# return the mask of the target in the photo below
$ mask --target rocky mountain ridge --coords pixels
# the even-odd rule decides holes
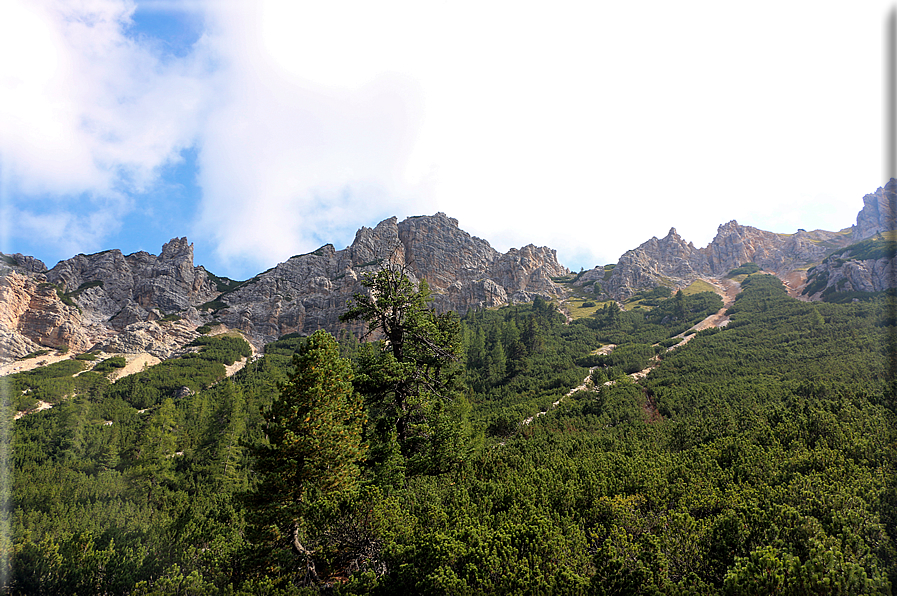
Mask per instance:
[[[319,328],[334,330],[344,326],[337,321],[351,295],[362,290],[360,282],[364,275],[386,266],[403,267],[413,281],[425,278],[433,294],[434,305],[438,311],[453,310],[462,314],[471,308],[492,307],[510,303],[530,301],[536,296],[559,299],[565,291],[550,278],[568,274],[567,268],[559,264],[554,249],[530,245],[501,254],[487,242],[460,230],[457,220],[438,212],[435,216],[410,217],[399,223],[395,217],[385,220],[372,229],[364,227],[358,231],[352,245],[338,252],[330,243],[311,253],[294,257],[218,298],[216,319],[251,336],[270,341],[286,333],[309,333]]]
[[[350,296],[362,290],[361,279],[385,266],[402,267],[414,281],[426,279],[438,310],[466,310],[534,300],[535,295],[554,300],[566,296],[566,288],[552,280],[570,273],[558,261],[554,249],[530,245],[501,254],[486,241],[461,230],[457,220],[438,212],[432,216],[387,219],[372,228],[361,227],[351,245],[339,251],[329,243],[310,253],[291,258],[243,283],[215,276],[193,262],[193,245],[178,237],[165,244],[158,256],[143,252],[124,255],[118,250],[75,256],[49,269],[39,260],[22,254],[0,255],[0,362],[18,358],[43,347],[128,353],[149,353],[159,358],[168,358],[197,336],[202,325],[221,324],[241,331],[257,347],[288,333],[308,334],[322,327],[335,333],[345,329],[360,334],[362,329],[338,322]],[[684,240],[673,227],[664,238],[652,238],[622,255],[613,269],[602,267],[580,273],[574,283],[599,298],[624,300],[639,291],[662,285],[680,289],[701,278],[717,278],[748,262],[790,281],[793,292],[807,299],[821,299],[835,292],[873,292],[895,287],[895,215],[897,211],[897,180],[865,196],[855,226],[836,232],[799,230],[793,234],[776,234],[732,221],[721,225],[714,240],[704,249]]]
[[[597,297],[624,300],[640,291],[662,285],[675,289],[686,287],[701,277],[723,277],[730,271],[746,263],[755,263],[763,270],[783,278],[796,274],[800,281],[796,290],[803,290],[808,286],[807,271],[831,254],[875,235],[895,229],[894,217],[897,212],[897,180],[891,179],[885,186],[863,197],[864,205],[854,226],[838,232],[819,230],[807,231],[802,229],[793,234],[778,234],[739,224],[734,220],[719,226],[716,236],[707,247],[697,248],[690,242],[686,242],[673,227],[663,239],[653,238],[622,255],[611,273],[602,266],[582,273],[574,284],[596,293]],[[892,273],[894,266],[893,252],[878,251],[874,262],[858,261],[845,253],[839,262],[830,262],[831,267],[847,267],[842,271],[830,271],[810,294],[816,299],[827,291],[880,291],[894,285]],[[841,284],[831,290],[831,284]]]
[[[337,251],[330,243],[309,254],[297,255],[241,284],[216,277],[193,263],[193,245],[178,237],[165,244],[157,257],[143,251],[125,256],[118,249],[70,258],[49,269],[39,260],[22,255],[1,255],[0,269],[0,360],[16,359],[42,346],[83,351],[91,349],[125,353],[147,352],[164,359],[197,336],[203,324],[220,323],[242,331],[257,347],[288,333],[310,333],[320,328],[336,332],[347,326],[337,321],[351,295],[360,291],[363,276],[385,266],[403,267],[413,280],[426,279],[433,293],[436,309],[464,312],[470,308],[498,306],[512,302],[531,301],[534,297],[559,298],[564,290],[550,278],[568,274],[551,248],[530,246],[502,253],[460,229],[456,220],[438,212],[435,216],[412,217],[400,222],[393,216],[373,228],[361,227],[350,247]]]

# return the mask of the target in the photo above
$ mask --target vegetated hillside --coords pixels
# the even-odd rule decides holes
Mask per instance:
[[[846,247],[833,251],[822,262],[807,271],[807,283],[802,294],[826,301],[847,301],[868,299],[876,294],[895,287],[895,252],[897,252],[897,231],[885,231]]]
[[[385,404],[372,387],[407,370],[384,343],[360,345],[348,334],[340,341],[341,354],[354,362],[356,387],[365,399],[369,455],[352,490],[310,493],[302,522],[288,535],[259,534],[256,517],[259,445],[266,444],[267,409],[292,371],[291,356],[305,340],[289,336],[266,346],[265,355],[228,380],[205,372],[207,362],[222,362],[239,354],[238,344],[167,368],[152,367],[127,385],[72,382],[76,396],[14,422],[11,528],[12,592],[24,594],[317,594],[445,593],[450,594],[692,594],[888,594],[897,579],[893,388],[888,348],[897,322],[888,296],[850,304],[806,303],[789,298],[777,278],[756,273],[744,280],[727,327],[699,332],[689,344],[667,351],[677,335],[721,306],[715,294],[674,295],[647,308],[621,312],[613,304],[569,325],[548,301],[467,313],[457,332],[463,351],[454,396],[416,448],[398,444],[383,422]],[[656,354],[661,360],[648,377],[636,384],[625,373],[645,366]],[[562,399],[590,371],[599,384]],[[16,375],[13,386],[35,388],[41,381]],[[608,342],[618,345],[608,356],[593,352]],[[48,379],[72,378],[69,369],[54,372]],[[455,328],[449,317],[439,329],[450,335]],[[547,412],[526,425],[520,422],[542,409]]]

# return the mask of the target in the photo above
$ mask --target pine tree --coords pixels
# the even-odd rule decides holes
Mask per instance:
[[[231,485],[235,484],[240,481],[238,473],[243,454],[240,438],[244,435],[246,428],[245,401],[241,388],[229,380],[222,385],[219,395],[219,408],[215,418],[217,425],[216,431],[217,441],[217,451],[216,455],[217,473]]]
[[[177,441],[177,425],[176,421],[177,411],[172,398],[167,398],[149,420],[144,429],[136,451],[136,460],[126,473],[133,485],[147,491],[147,502],[152,503],[157,487],[169,485],[174,479],[174,458]]]
[[[677,319],[682,320],[686,318],[685,306],[684,301],[684,296],[681,289],[676,292],[674,299],[675,299],[675,315]]]
[[[437,432],[433,425],[438,418],[444,428],[444,414],[452,409],[447,406],[459,393],[461,342],[461,325],[454,313],[437,314],[429,305],[430,294],[426,281],[422,279],[416,288],[402,268],[386,268],[366,277],[362,283],[369,292],[354,294],[354,303],[341,321],[362,320],[368,324],[369,334],[380,334],[386,341],[364,346],[359,352],[359,378],[356,386],[365,396],[369,413],[373,418],[372,439],[387,441],[393,436],[410,467],[423,471],[442,467],[427,460],[428,453],[445,452],[446,445],[434,450],[432,443],[437,435],[444,438],[452,433]],[[391,449],[377,448],[377,452],[392,453]],[[460,443],[454,446],[461,451]]]
[[[256,541],[271,547],[288,547],[303,560],[305,581],[317,581],[313,550],[301,535],[306,508],[317,498],[330,496],[353,488],[359,475],[358,462],[364,457],[366,448],[360,437],[365,417],[360,398],[353,392],[350,362],[339,356],[339,345],[329,333],[319,330],[307,340],[293,357],[295,371],[281,389],[280,395],[264,415],[268,444],[254,446],[251,450],[256,460],[255,470],[260,480],[249,501],[252,512],[251,518],[257,534]]]

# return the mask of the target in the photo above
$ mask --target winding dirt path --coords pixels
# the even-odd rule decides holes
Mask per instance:
[[[740,283],[734,281],[730,279],[706,278],[702,281],[704,281],[710,284],[714,287],[714,291],[722,297],[723,301],[723,306],[720,310],[706,318],[682,333],[674,337],[683,338],[680,342],[668,349],[670,350],[678,348],[689,342],[696,334],[696,332],[713,327],[724,327],[730,320],[726,313],[728,309],[734,302],[741,289]]]
[[[740,283],[727,278],[704,278],[703,280],[713,286],[715,292],[723,298],[723,307],[693,326],[674,337],[681,338],[681,341],[667,350],[669,351],[683,346],[696,336],[696,332],[709,328],[725,326],[729,321],[729,317],[725,314],[734,301],[741,290]],[[658,410],[652,395],[645,389],[645,402],[642,407],[649,417],[649,422],[655,422],[663,419]],[[650,372],[660,364],[660,356],[654,356],[647,368],[628,375],[636,384],[647,376]],[[588,375],[580,385],[570,390],[564,397],[568,397],[576,392],[594,389],[594,385],[591,380],[591,374],[597,367],[590,367]],[[602,355],[608,354],[616,347],[615,343],[602,346],[593,353]],[[542,411],[523,420],[522,425],[529,425],[534,419],[547,413],[547,411]],[[564,398],[563,397],[552,403],[552,409],[558,406]],[[607,381],[602,385],[609,386],[615,384],[616,380]]]

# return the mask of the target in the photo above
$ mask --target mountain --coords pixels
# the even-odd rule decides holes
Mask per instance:
[[[434,295],[434,304],[439,311],[453,310],[462,314],[471,308],[499,306],[510,303],[532,301],[536,295],[558,299],[564,292],[551,278],[565,275],[569,271],[559,264],[554,250],[530,245],[501,254],[486,241],[472,236],[460,229],[457,220],[438,212],[435,216],[412,217],[398,223],[395,217],[383,221],[374,228],[360,228],[351,246],[338,251],[328,244],[311,253],[295,256],[218,297],[214,312],[214,318],[253,337],[269,342],[287,333],[310,333],[319,328],[334,330],[343,326],[337,321],[351,295],[362,290],[359,282],[365,274],[373,272],[387,264],[404,268],[413,280],[425,279]]]
[[[337,252],[331,244],[291,259],[243,283],[216,276],[193,263],[192,244],[176,237],[159,254],[107,252],[74,257],[52,268],[24,255],[1,255],[0,322],[9,344],[41,356],[2,365],[7,430],[0,458],[0,493],[8,495],[6,562],[0,562],[0,592],[15,594],[442,594],[890,594],[897,578],[897,410],[893,396],[893,311],[889,294],[855,295],[862,279],[845,275],[870,263],[875,283],[888,285],[895,241],[881,200],[873,196],[855,229],[779,235],[729,222],[705,250],[684,241],[675,230],[630,252],[590,286],[630,276],[633,285],[724,275],[745,261],[792,279],[811,258],[803,301],[795,300],[773,275],[749,275],[727,284],[727,301],[710,292],[646,292],[639,305],[594,304],[572,322],[547,301],[479,310],[453,330],[419,309],[404,332],[367,347],[318,334],[307,340],[292,333],[331,324],[364,273],[390,263],[428,281],[442,310],[562,295],[572,281],[549,250],[530,246],[501,254],[442,214],[361,228],[351,246]],[[153,351],[165,361],[138,354],[62,353],[86,348]],[[216,333],[236,325],[256,344],[283,333],[257,355],[239,332]]]
[[[707,247],[698,248],[683,239],[673,227],[662,240],[654,237],[622,255],[612,272],[600,266],[581,274],[574,283],[602,297],[624,300],[640,291],[661,285],[673,288],[684,288],[700,278],[719,278],[745,263],[754,263],[762,269],[790,282],[794,293],[799,294],[808,288],[815,299],[836,291],[880,291],[895,285],[888,272],[894,269],[893,249],[883,245],[876,251],[851,250],[850,246],[896,228],[893,216],[897,213],[897,180],[892,179],[884,187],[864,197],[864,208],[858,213],[856,225],[837,232],[819,230],[807,231],[802,229],[793,234],[778,234],[743,225],[734,220],[719,226],[716,236]],[[811,267],[820,263],[836,251],[842,255],[814,271]]]
[[[240,331],[258,348],[289,333],[309,334],[321,328],[337,333],[343,329],[362,334],[359,324],[343,324],[338,321],[352,295],[363,290],[362,277],[386,265],[403,268],[414,281],[427,280],[438,311],[453,310],[463,315],[469,309],[532,301],[537,295],[550,300],[565,297],[565,287],[552,281],[569,273],[551,248],[530,245],[501,254],[487,242],[460,229],[457,220],[441,213],[430,216],[385,219],[373,228],[361,227],[351,245],[339,251],[329,243],[310,253],[294,257],[242,283],[216,276],[193,262],[193,245],[178,237],[165,244],[158,256],[143,252],[125,255],[116,249],[88,255],[80,254],[49,269],[40,260],[20,254],[0,256],[0,359],[9,361],[46,347],[126,353],[148,353],[162,359],[170,357],[198,335],[197,328],[218,323]],[[894,216],[897,211],[897,180],[892,179],[882,188],[865,196],[855,225],[838,232],[798,230],[795,234],[772,233],[733,221],[720,225],[711,244],[698,249],[672,228],[663,239],[654,237],[622,255],[613,268],[603,266],[578,274],[573,284],[601,299],[625,300],[638,292],[658,286],[683,289],[697,280],[720,278],[748,262],[785,280],[792,295],[813,299],[830,299],[834,293],[878,292],[894,286]]]
[[[434,304],[439,311],[454,310],[463,314],[466,309],[532,301],[534,297],[560,298],[564,290],[551,279],[570,272],[558,262],[554,249],[530,245],[501,254],[486,241],[460,230],[457,220],[441,214],[413,217],[400,222],[394,216],[373,227],[359,229],[351,246],[337,251],[330,243],[308,254],[298,255],[242,283],[215,276],[193,262],[193,246],[184,238],[175,238],[163,246],[160,256],[139,252],[125,256],[118,249],[70,258],[49,269],[39,260],[22,255],[3,255],[0,264],[0,337],[3,360],[18,358],[44,346],[84,351],[93,348],[122,353],[146,352],[165,359],[197,336],[201,325],[220,323],[243,332],[257,348],[290,332],[307,334],[321,328],[334,332],[347,327],[338,320],[352,294],[362,291],[361,278],[387,264],[404,268],[413,280],[425,279],[434,295]]]
[[[193,246],[184,238],[177,238],[164,245],[159,257],[142,251],[125,256],[118,249],[87,255],[81,254],[59,263],[49,271],[41,262],[20,255],[4,258],[7,270],[0,283],[0,320],[3,344],[1,356],[5,359],[19,357],[32,351],[35,345],[57,348],[66,347],[79,353],[97,346],[115,352],[147,352],[164,358],[197,335],[194,330],[203,321],[194,307],[219,294],[203,267],[193,267]],[[173,312],[178,316],[165,317]]]

